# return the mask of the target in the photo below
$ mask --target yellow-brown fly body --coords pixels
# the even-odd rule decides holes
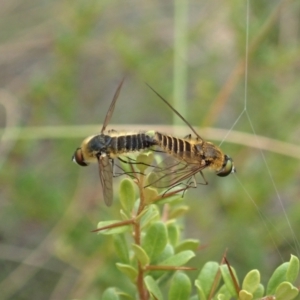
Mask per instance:
[[[113,160],[123,154],[135,151],[139,151],[150,147],[157,143],[146,133],[130,133],[120,134],[113,130],[109,131],[105,134],[105,130],[110,120],[114,110],[115,104],[120,92],[124,80],[122,80],[117,89],[105,118],[100,134],[93,135],[88,137],[82,142],[81,147],[77,148],[72,158],[74,162],[75,162],[81,166],[86,166],[93,162],[98,163],[98,167],[100,180],[103,190],[104,201],[109,207],[112,203],[113,199],[113,189],[112,185],[113,171]]]
[[[154,132],[154,139],[157,144],[163,151],[167,153],[177,161],[171,165],[169,158],[165,171],[157,170],[156,174],[158,178],[153,185],[158,186],[158,181],[167,182],[168,177],[171,178],[169,185],[170,187],[179,183],[186,179],[189,179],[199,172],[202,174],[202,170],[209,168],[215,170],[218,176],[224,177],[232,173],[236,172],[233,161],[230,157],[223,153],[221,149],[212,143],[204,140],[175,108],[174,108],[158,93],[150,86],[148,85],[151,90],[180,118],[185,122],[195,135],[197,137],[193,138],[191,134],[183,138],[176,137],[158,132]]]
[[[144,150],[156,144],[150,136],[145,132],[137,133],[118,133],[113,131],[106,134],[93,135],[87,138],[83,141],[81,147],[75,152],[76,162],[82,162],[86,164],[93,163],[97,162],[99,155],[105,154],[111,159],[117,158],[119,156],[126,153]]]
[[[157,132],[155,132],[154,139],[164,152],[165,152],[179,160],[181,160],[189,164],[198,166],[200,170],[208,167],[216,171],[217,175],[221,176],[225,176],[231,173],[233,168],[233,164],[231,159],[226,155],[224,155],[221,149],[210,142],[207,142],[201,139],[197,138],[193,138],[190,136],[183,138],[179,138]]]

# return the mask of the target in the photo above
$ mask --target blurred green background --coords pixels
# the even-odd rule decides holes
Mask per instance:
[[[71,157],[83,138],[100,130],[114,92],[122,77],[127,76],[111,122],[126,131],[139,130],[142,125],[150,129],[160,123],[165,130],[172,131],[173,113],[145,86],[146,81],[172,103],[174,87],[174,57],[178,46],[174,46],[175,18],[173,1],[82,1],[1,1],[0,36],[1,89],[0,94],[0,124],[3,129],[0,147],[0,283],[1,299],[98,299],[105,288],[114,285],[128,290],[133,289],[117,270],[114,264],[117,260],[111,239],[91,233],[98,221],[118,218],[120,206],[117,200],[118,180],[114,180],[116,200],[110,209],[104,205],[96,166],[81,168],[71,162]],[[207,260],[220,261],[224,251],[228,249],[227,257],[242,278],[250,269],[259,268],[264,284],[276,266],[289,259],[291,253],[299,255],[300,208],[299,197],[300,89],[299,85],[300,63],[300,1],[249,1],[249,51],[246,110],[245,105],[245,56],[247,8],[246,1],[192,1],[187,6],[186,54],[180,60],[186,70],[182,77],[183,88],[186,83],[186,100],[182,99],[179,109],[201,135],[201,127],[222,128],[222,149],[234,159],[238,174],[221,179],[208,171],[204,173],[209,183],[185,194],[186,202],[191,208],[185,223],[184,237],[199,238],[203,245],[192,265],[200,269]],[[267,142],[257,148],[260,135],[286,144]],[[234,135],[229,129],[243,133],[236,144],[230,142]],[[221,135],[202,135],[219,145]],[[79,126],[94,125],[92,132]],[[47,126],[47,133],[37,134]],[[191,133],[186,126],[184,134]]]

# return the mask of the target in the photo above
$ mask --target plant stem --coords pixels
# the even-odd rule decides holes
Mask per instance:
[[[188,0],[175,0],[174,3],[174,66],[173,89],[174,107],[180,111],[182,115],[186,116],[187,106],[186,102],[187,70],[187,38],[188,16]],[[174,115],[173,124],[179,125],[183,123]]]

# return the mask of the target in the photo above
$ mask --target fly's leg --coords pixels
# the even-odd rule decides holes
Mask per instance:
[[[153,167],[153,168],[157,166],[150,165],[142,162],[137,162],[133,159],[129,157],[125,157],[129,160],[127,161],[119,157],[118,158],[119,160],[124,163],[128,164],[139,165],[143,165],[149,167]]]
[[[115,175],[118,173],[115,173],[115,168],[114,159],[111,159],[111,163],[112,167],[113,177],[117,177],[121,175]]]
[[[200,171],[201,176],[204,181],[205,182],[201,182],[197,183],[195,181],[195,184],[206,185],[208,185],[208,182],[205,177],[202,171]]]
[[[192,138],[191,134],[189,134],[185,136],[184,135],[184,139],[191,140],[189,139],[193,139]]]
[[[121,176],[125,174],[126,174],[128,173],[124,171],[126,170],[124,170],[119,166],[114,163],[114,159],[111,159],[112,168],[113,172],[113,177],[117,177]],[[115,171],[116,167],[120,168],[123,172],[121,173],[119,173]]]
[[[114,133],[118,134],[117,133],[119,132],[113,129],[111,129],[109,130],[108,131],[109,134]]]
[[[194,175],[190,177],[187,182],[188,187],[195,188],[197,188],[197,184],[196,180],[195,175]],[[202,173],[201,170],[200,172]]]
[[[171,189],[172,189],[176,187],[183,186],[185,187],[178,189],[178,191],[174,190],[176,191],[173,192],[174,194],[180,191],[181,192],[182,190],[182,197],[184,197],[185,192],[190,188],[194,188],[198,187],[195,185],[195,186],[189,183],[184,183],[180,182],[182,183],[178,183],[170,187],[165,191],[164,192],[162,195],[163,198]],[[193,183],[196,184],[196,182]]]
[[[135,178],[134,174],[145,175],[144,173],[138,171],[132,170],[134,171],[128,171],[124,170],[121,166],[117,166],[119,169],[123,171],[123,172],[118,173],[114,173],[113,177],[118,177],[123,175],[127,175],[133,178]]]
[[[190,188],[197,188],[197,183],[195,179],[195,176],[191,176],[188,180],[187,183],[182,183],[184,182],[177,183],[169,187],[162,195],[163,197],[172,189],[179,186],[184,186],[184,187],[179,189],[178,192],[180,191],[184,192],[182,193],[182,197],[183,197],[186,191]],[[176,191],[173,192],[176,193]]]
[[[134,164],[142,164],[144,163],[136,163],[133,158],[127,157],[128,161],[125,160],[119,157],[118,156],[118,160],[124,163],[129,164],[132,170],[133,171],[129,171],[122,168],[122,166],[113,163],[115,162],[112,159],[113,165],[113,177],[118,177],[126,174],[127,175],[134,179],[137,179],[136,174],[143,175],[145,176],[146,175],[142,172],[138,171],[135,169],[133,167]],[[120,169],[123,172],[115,172],[115,169],[116,167]],[[148,166],[149,165],[145,164],[144,165]]]

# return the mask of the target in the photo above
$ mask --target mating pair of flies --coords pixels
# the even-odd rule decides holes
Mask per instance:
[[[125,134],[120,134],[112,130],[104,133],[113,113],[124,79],[119,84],[105,118],[100,134],[87,137],[82,143],[79,149],[78,147],[73,156],[73,161],[82,166],[86,166],[90,163],[94,162],[98,164],[100,180],[103,190],[104,200],[107,206],[111,206],[113,199],[113,189],[112,185],[113,171],[113,161],[117,158],[124,162],[120,156],[136,151],[159,148],[158,151],[168,153],[166,160],[172,160],[172,164],[168,161],[167,166],[162,170],[162,164],[158,167],[155,182],[148,184],[159,187],[159,182],[168,182],[168,186],[163,186],[170,188],[194,177],[199,171],[204,179],[202,170],[209,168],[215,170],[217,175],[223,177],[235,172],[235,168],[232,159],[223,153],[220,148],[211,143],[204,140],[193,128],[178,111],[173,108],[167,101],[152,88],[148,85],[151,90],[176,114],[184,121],[196,136],[194,139],[190,134],[183,138],[178,138],[155,131]],[[132,161],[127,162],[132,164]]]

